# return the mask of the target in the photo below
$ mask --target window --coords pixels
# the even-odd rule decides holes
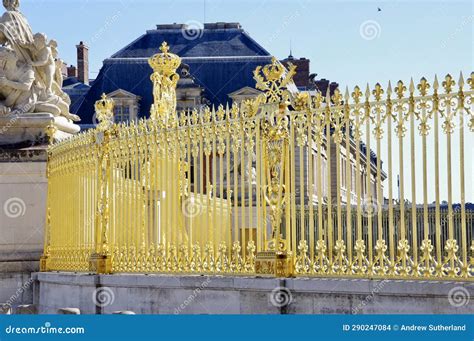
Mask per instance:
[[[352,165],[351,170],[352,168],[352,173],[351,182],[352,192],[356,192],[356,170],[354,165]]]
[[[130,119],[130,106],[124,105],[116,105],[114,109],[114,121],[117,123],[124,122],[128,122]]]
[[[341,176],[341,187],[343,188],[347,188],[347,183],[346,183],[347,178],[346,159],[343,157],[341,157],[341,168],[340,172]]]

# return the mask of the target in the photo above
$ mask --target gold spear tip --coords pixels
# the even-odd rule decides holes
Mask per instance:
[[[439,83],[437,75],[435,73],[435,76],[433,86],[434,89],[437,90],[439,89]]]

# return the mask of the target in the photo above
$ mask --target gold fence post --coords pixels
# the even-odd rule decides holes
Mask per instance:
[[[101,274],[112,273],[111,251],[108,240],[109,220],[110,188],[111,182],[110,143],[114,104],[113,100],[108,99],[104,93],[101,100],[97,101],[95,105],[96,115],[99,122],[96,129],[96,143],[99,150],[97,187],[96,198],[97,202],[95,214],[95,251],[91,256],[89,260],[89,271]]]
[[[256,87],[264,92],[265,100],[263,107],[264,116],[262,124],[260,125],[263,148],[264,166],[262,171],[266,179],[266,185],[262,189],[266,204],[269,208],[272,233],[270,240],[265,240],[266,251],[257,252],[256,260],[256,274],[280,277],[289,277],[294,275],[295,250],[288,250],[288,242],[283,236],[281,229],[282,219],[285,204],[288,204],[289,187],[288,178],[289,166],[288,157],[290,142],[288,110],[290,94],[286,87],[292,80],[296,67],[291,64],[288,71],[273,57],[271,64],[265,66],[263,70],[259,66],[254,73],[254,77],[257,83]],[[285,236],[291,235],[290,228],[297,228],[293,226],[286,226]]]
[[[51,210],[50,205],[51,195],[50,186],[48,182],[47,199],[46,224],[45,228],[44,243],[44,248],[43,253],[40,259],[40,271],[45,272],[49,271],[48,263],[50,256],[50,247],[51,225]],[[54,136],[57,130],[57,128],[53,125],[49,125],[46,129],[45,133],[46,133],[50,147],[55,141]],[[46,177],[49,183],[50,173],[50,169],[51,151],[48,149]]]

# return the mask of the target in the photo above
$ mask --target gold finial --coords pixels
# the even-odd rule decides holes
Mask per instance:
[[[474,72],[471,72],[470,78],[468,78],[467,82],[470,86],[470,89],[473,90],[474,90]]]
[[[169,52],[169,45],[164,41],[160,48],[161,53],[156,54],[149,59],[149,64],[154,71],[151,77],[154,89],[153,92],[154,98],[154,102],[151,107],[150,118],[153,120],[158,120],[161,125],[166,126],[170,123],[177,121],[176,107],[177,103],[176,98],[176,89],[180,76],[175,72],[181,64],[181,57]],[[171,116],[173,116],[171,121]]]
[[[168,54],[169,50],[169,47],[166,41],[163,41],[161,47],[159,48],[162,53],[164,54]]]
[[[454,87],[456,83],[455,82],[450,74],[449,74],[445,76],[445,81],[443,81],[442,85],[444,88],[447,94],[451,93],[453,85]]]
[[[389,81],[388,84],[387,91],[387,95],[389,99],[393,91],[392,88],[391,81]]]
[[[113,122],[113,118],[114,102],[113,100],[108,98],[104,92],[99,100],[95,103],[95,107],[96,117],[98,121],[97,129],[100,131],[104,131],[110,128]]]
[[[370,88],[368,82],[366,86],[365,96],[367,101],[369,100],[370,96]]]
[[[149,65],[151,66],[155,73],[158,73],[168,77],[175,75],[179,78],[175,72],[181,64],[181,58],[175,54],[169,52],[169,48],[168,44],[164,41],[160,48],[161,53],[156,54],[149,59]]]
[[[399,99],[402,99],[404,95],[404,93],[407,89],[403,82],[404,81],[399,80],[397,84],[397,86],[395,90]]]
[[[411,95],[414,93],[415,89],[413,78],[411,78],[410,81],[409,87],[409,91]]]
[[[54,143],[55,141],[55,135],[57,131],[57,128],[53,125],[51,124],[47,126],[45,130],[46,136],[48,137],[48,141],[50,145]]]
[[[354,91],[352,94],[352,98],[353,98],[356,104],[360,103],[360,99],[362,95],[361,88],[360,90],[359,86],[355,86]]]
[[[345,89],[344,98],[345,104],[348,104],[350,99],[350,96],[348,87],[347,85]]]
[[[430,85],[427,81],[425,77],[421,78],[420,82],[417,86],[417,88],[422,96],[426,96],[427,94],[427,90],[429,90],[431,86]]]
[[[439,84],[437,75],[435,73],[435,76],[433,84],[433,88],[435,91],[436,94],[437,92],[437,91],[439,88]]]
[[[334,103],[336,106],[341,104],[342,100],[342,96],[339,89],[337,88],[336,88],[332,97],[332,99]]]
[[[286,105],[290,95],[289,91],[287,90],[287,86],[293,81],[293,77],[296,73],[296,66],[289,63],[288,66],[288,72],[285,68],[275,57],[272,57],[272,62],[264,67],[258,66],[254,72],[254,78],[256,81],[256,88],[263,91],[266,98],[266,103],[281,103]]]
[[[384,90],[383,90],[381,85],[379,84],[381,83],[377,83],[375,86],[375,88],[372,93],[377,101],[380,101],[383,94],[384,94]]]
[[[464,78],[462,72],[461,70],[459,78],[458,83],[459,88],[462,89],[465,83],[464,82]]]

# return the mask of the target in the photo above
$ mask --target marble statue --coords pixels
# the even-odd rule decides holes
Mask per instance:
[[[49,113],[55,116],[61,116],[72,121],[80,121],[79,117],[70,113],[69,108],[71,102],[69,97],[61,88],[62,84],[61,65],[57,50],[57,42],[53,40],[48,41],[47,35],[40,33],[33,34],[30,26],[27,20],[19,10],[19,0],[2,0],[6,11],[0,19],[0,115],[40,113]]]

